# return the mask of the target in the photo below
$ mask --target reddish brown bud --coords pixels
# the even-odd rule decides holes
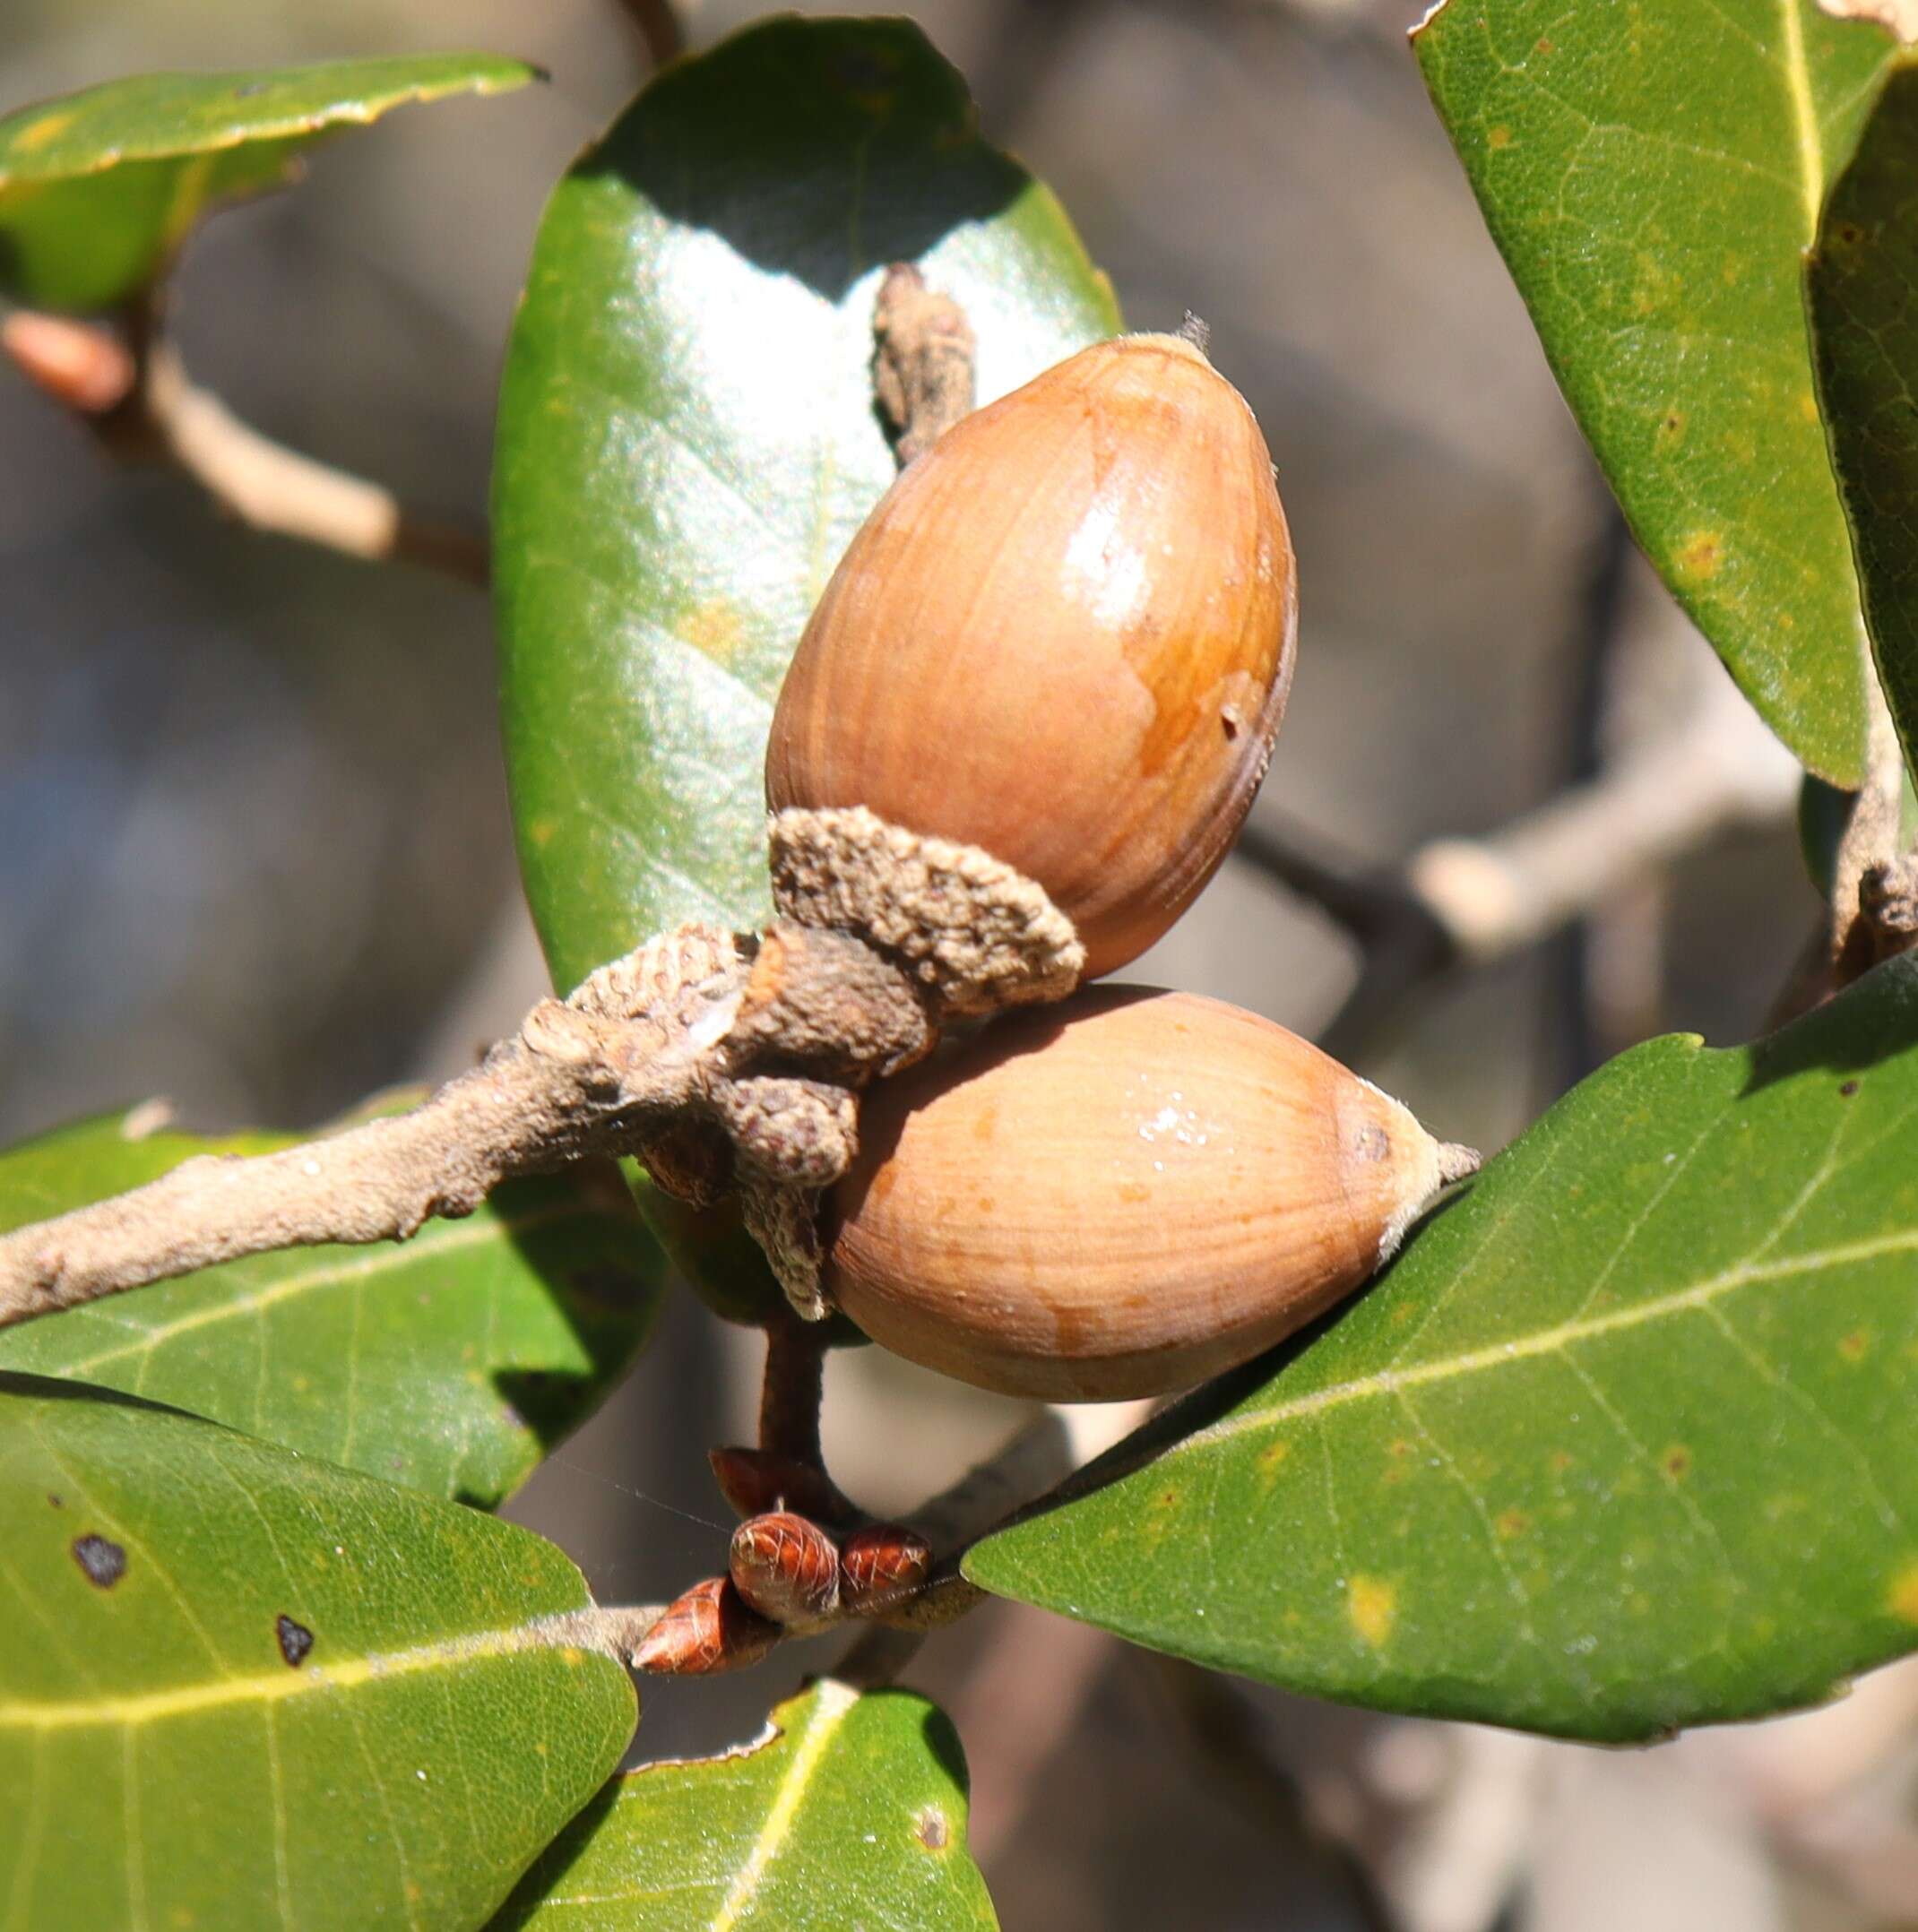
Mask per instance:
[[[740,1600],[729,1578],[713,1578],[696,1584],[670,1604],[632,1654],[633,1668],[655,1674],[705,1675],[747,1666],[761,1660],[779,1639],[779,1627],[763,1619]]]
[[[783,1625],[809,1624],[831,1613],[838,1600],[840,1561],[837,1546],[825,1532],[802,1515],[782,1511],[756,1515],[741,1523],[731,1539],[730,1565],[732,1581],[741,1598],[760,1614]]]
[[[932,1566],[932,1552],[926,1540],[911,1530],[896,1524],[877,1523],[863,1526],[845,1540],[841,1551],[842,1600],[848,1611],[865,1615],[894,1609],[920,1590]]]
[[[0,322],[0,345],[26,376],[55,400],[84,414],[102,414],[121,403],[133,388],[136,374],[133,358],[125,346],[105,330],[57,316],[19,310]]]
[[[788,1508],[816,1522],[834,1524],[853,1521],[859,1512],[820,1468],[779,1453],[752,1448],[723,1446],[709,1451],[709,1461],[726,1502],[744,1519]]]

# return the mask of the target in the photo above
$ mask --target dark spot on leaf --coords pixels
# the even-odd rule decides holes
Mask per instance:
[[[1683,1478],[1689,1471],[1692,1463],[1691,1452],[1684,1445],[1674,1445],[1666,1449],[1661,1460],[1662,1467],[1668,1477],[1675,1480]]]
[[[1535,51],[1542,56],[1550,55],[1553,50],[1553,44],[1548,38],[1541,38],[1535,44]]]
[[[49,1505],[55,1508],[60,1508],[64,1506],[63,1499],[57,1494],[48,1493],[47,1499]]]
[[[1863,230],[1858,224],[1849,221],[1840,221],[1834,225],[1830,232],[1833,238],[1844,246],[1853,246],[1863,239]]]
[[[75,1540],[71,1547],[74,1558],[90,1582],[99,1589],[110,1589],[125,1574],[126,1556],[123,1547],[102,1536],[90,1533]]]
[[[234,98],[242,99],[255,97],[266,91],[267,83],[264,82],[254,82],[241,84],[234,89]]]
[[[1859,1091],[1860,1082],[1855,1079],[1848,1079],[1838,1087],[1839,1096],[1848,1098],[1854,1096]]]
[[[934,1806],[928,1806],[917,1817],[914,1834],[919,1843],[928,1850],[937,1851],[945,1850],[950,1841],[950,1829],[943,1812]]]
[[[276,1617],[275,1633],[281,1654],[289,1667],[298,1669],[312,1649],[315,1640],[311,1630],[283,1613]]]

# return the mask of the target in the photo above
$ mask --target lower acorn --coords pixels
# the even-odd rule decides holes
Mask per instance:
[[[1110,987],[998,1022],[868,1092],[861,1109],[860,1157],[825,1203],[826,1286],[840,1307],[879,1344],[922,1365],[992,1391],[1059,1402],[1110,1400],[1169,1393],[1240,1364],[1302,1326],[1374,1274],[1442,1186],[1477,1167],[1474,1153],[1437,1143],[1403,1106],[1283,1027],[1218,1002],[1189,995]]]

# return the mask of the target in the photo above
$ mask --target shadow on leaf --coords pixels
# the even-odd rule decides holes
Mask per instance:
[[[910,22],[883,19],[823,22],[782,17],[738,34],[705,56],[669,67],[575,168],[575,176],[616,175],[675,222],[711,231],[760,269],[792,276],[835,304],[874,265],[921,255],[955,228],[997,216],[1032,185],[1031,176],[979,138],[974,108],[961,78]],[[783,191],[767,194],[767,157],[774,157]]]

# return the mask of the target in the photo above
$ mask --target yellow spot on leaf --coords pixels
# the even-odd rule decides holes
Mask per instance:
[[[1692,1454],[1689,1447],[1681,1444],[1672,1444],[1664,1450],[1660,1459],[1661,1466],[1667,1477],[1673,1480],[1680,1479],[1688,1474],[1692,1465]]]
[[[1503,124],[1492,126],[1487,133],[1487,146],[1494,151],[1502,150],[1511,145],[1512,136],[1510,128]]]
[[[1275,1440],[1260,1452],[1256,1461],[1263,1482],[1268,1486],[1274,1479],[1279,1470],[1291,1454],[1290,1442],[1281,1439]]]
[[[565,1646],[560,1649],[559,1655],[567,1667],[578,1668],[584,1660],[584,1653],[575,1646]]]
[[[1516,1508],[1502,1511],[1495,1520],[1495,1528],[1499,1539],[1508,1540],[1522,1535],[1530,1526],[1530,1519],[1525,1513]]]
[[[1348,1616],[1360,1636],[1373,1648],[1382,1648],[1388,1640],[1398,1611],[1396,1586],[1374,1577],[1354,1576],[1348,1586],[1347,1603]]]
[[[1905,1622],[1918,1625],[1918,1561],[1906,1565],[1893,1580],[1888,1597],[1889,1605],[1894,1614]]]
[[[540,817],[531,821],[526,829],[526,835],[530,843],[536,848],[542,849],[551,842],[557,828],[555,821],[549,818]]]
[[[738,607],[726,599],[713,599],[696,606],[683,616],[676,626],[677,634],[723,667],[730,665],[737,655],[744,633]]]
[[[1797,400],[1797,409],[1801,419],[1809,423],[1814,423],[1819,420],[1819,412],[1815,396],[1810,389],[1800,392]]]
[[[15,136],[14,145],[22,151],[35,152],[46,147],[65,131],[73,123],[74,116],[71,110],[47,115]]]
[[[1847,1361],[1855,1363],[1864,1359],[1869,1349],[1870,1338],[1865,1330],[1854,1330],[1841,1338],[1837,1345],[1840,1355]]]
[[[1716,574],[1724,560],[1724,548],[1721,536],[1715,531],[1698,531],[1690,534],[1682,542],[1677,553],[1675,561],[1680,575],[1691,582],[1703,582]]]
[[[1548,1460],[1548,1467],[1554,1475],[1563,1475],[1572,1467],[1574,1458],[1567,1452],[1559,1450],[1551,1453]]]

